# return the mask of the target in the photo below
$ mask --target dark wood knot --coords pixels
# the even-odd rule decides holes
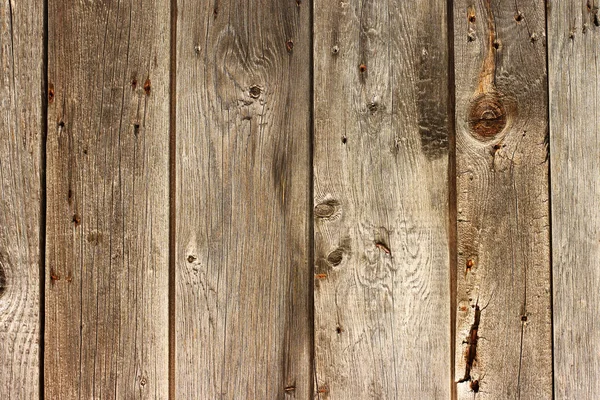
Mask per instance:
[[[505,107],[497,93],[483,93],[473,99],[468,118],[469,127],[472,135],[484,140],[491,139],[500,133],[505,127],[507,123],[507,113]]]

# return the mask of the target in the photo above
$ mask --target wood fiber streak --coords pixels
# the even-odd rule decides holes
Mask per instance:
[[[315,316],[316,399],[407,399],[412,398],[447,399],[450,395],[450,282],[448,208],[448,65],[446,1],[431,0],[418,2],[396,0],[381,2],[351,0],[314,2],[314,114]]]
[[[176,206],[176,322],[176,397],[184,399],[310,399],[312,389],[311,344],[310,205],[310,3],[297,0],[230,0],[203,2],[179,0],[177,21]]]
[[[458,236],[456,360],[455,377],[458,399],[550,399],[552,395],[552,367],[548,177],[547,150],[547,100],[545,14],[544,1],[484,0],[454,2],[454,24],[457,154],[457,232]]]
[[[40,268],[41,152],[43,136],[42,111],[43,35],[43,3],[27,0],[23,1],[3,0],[0,4],[0,100],[0,399],[34,399],[39,397],[40,317]]]
[[[599,124],[600,88],[600,74],[598,63],[600,52],[600,32],[598,16],[599,1],[576,0],[548,1],[549,72],[550,106],[550,148],[552,195],[553,286],[555,399],[600,399],[600,320],[598,316],[600,304],[600,215],[597,208],[600,201],[600,175],[597,170],[600,157],[600,128]]]
[[[48,5],[49,49],[48,84],[53,96],[48,107],[47,183],[46,322],[45,349],[45,397],[49,399],[101,398],[116,399],[166,399],[168,395],[168,222],[169,202],[169,62],[170,8],[168,0],[98,1],[68,1],[50,0]]]

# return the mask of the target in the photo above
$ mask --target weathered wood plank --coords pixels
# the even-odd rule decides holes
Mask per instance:
[[[548,4],[548,18],[550,113],[550,156],[551,162],[553,283],[555,399],[600,399],[600,320],[598,316],[600,308],[600,214],[598,210],[600,199],[598,164],[600,157],[600,130],[598,112],[600,105],[600,79],[598,64],[600,53],[599,2],[595,0],[550,0]]]
[[[315,287],[316,395],[335,399],[450,398],[450,278],[448,224],[448,56],[446,0],[371,2],[353,1],[315,2],[314,25],[315,138],[314,143]]]
[[[177,45],[176,297],[176,398],[241,399],[310,398],[312,385],[311,353],[310,228],[310,5],[300,0],[256,0],[245,2],[227,0],[208,3],[180,0],[178,4]]]
[[[0,399],[31,399],[39,397],[40,345],[40,279],[41,155],[43,135],[42,105],[43,43],[43,6],[42,2],[3,0],[0,4],[0,105]]]
[[[142,398],[163,399],[168,397],[168,282],[169,146],[169,59],[170,9],[168,0],[125,2],[109,0],[91,2],[49,1],[49,96],[47,160],[47,214],[45,376],[45,394],[48,399],[97,398]]]
[[[544,1],[482,0],[473,2],[461,0],[454,3],[455,83],[456,87],[458,249],[456,363],[455,378],[458,383],[458,399],[472,399],[475,391],[480,399],[543,399],[552,397],[552,365],[549,246],[549,224],[547,142],[547,96]]]

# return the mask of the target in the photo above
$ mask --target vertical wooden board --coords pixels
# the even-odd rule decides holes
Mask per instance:
[[[547,139],[547,96],[544,1],[460,0],[454,4],[455,79],[456,87],[458,256],[457,279],[457,319],[455,379],[458,383],[458,398],[507,399],[547,399],[552,397],[552,354],[551,331]]]
[[[315,329],[316,397],[342,399],[422,398],[441,399],[450,397],[450,282],[448,214],[448,55],[446,1],[407,2],[403,1],[369,2],[353,1],[315,2],[314,21],[314,96],[315,137],[314,142],[315,290]]]
[[[311,398],[311,355],[310,224],[310,4],[299,0],[254,0],[246,2],[226,0],[207,3],[179,0],[178,5],[177,32],[177,90],[176,251],[176,398],[238,399]]]
[[[40,272],[41,150],[43,132],[42,113],[43,29],[43,6],[42,2],[3,0],[0,4],[0,115],[0,398],[35,398],[39,397],[40,317]]]
[[[600,322],[598,318],[600,277],[600,214],[598,210],[600,199],[598,164],[600,157],[600,132],[598,113],[600,86],[598,59],[600,55],[600,24],[598,12],[599,2],[582,0],[548,1],[550,133],[551,158],[553,283],[555,399],[600,399]]]
[[[142,398],[163,399],[168,397],[168,284],[169,144],[169,67],[170,9],[168,0],[137,1],[125,2],[110,0],[89,2],[49,1],[49,35],[47,181],[46,323],[45,338],[45,398]]]

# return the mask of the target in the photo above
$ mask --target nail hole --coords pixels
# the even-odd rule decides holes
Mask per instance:
[[[470,270],[474,265],[474,261],[472,259],[468,259],[466,262],[466,266],[467,270]]]
[[[521,22],[522,21],[524,17],[522,13],[522,12],[519,11],[515,16],[516,17],[514,17],[517,22]]]

